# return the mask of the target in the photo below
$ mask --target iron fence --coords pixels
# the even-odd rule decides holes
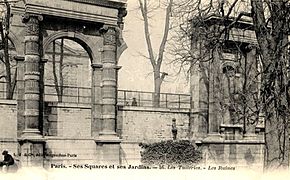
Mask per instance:
[[[118,94],[117,105],[122,106],[130,106],[149,107],[153,107],[153,100],[154,94],[153,92],[139,91],[122,90],[118,90]],[[62,98],[62,102],[68,103],[89,104],[91,103],[91,88],[89,87],[66,86],[62,86],[63,92]],[[190,108],[190,94],[160,93],[160,103],[159,107],[165,108],[188,109]],[[45,101],[60,102],[57,94],[55,85],[49,84],[45,84],[45,88],[44,97]],[[5,99],[7,91],[6,90],[6,82],[0,82],[0,99]],[[13,99],[16,99],[16,95],[17,89],[14,94]]]
[[[153,100],[154,94],[153,92],[137,91],[122,90],[118,90],[118,105],[127,106],[134,106],[149,107],[153,107]],[[164,93],[160,93],[160,100],[159,107],[166,108],[190,109],[190,95],[188,94],[184,94]]]
[[[91,88],[87,87],[65,86],[67,85],[60,87],[57,88],[63,89],[63,93],[61,97],[61,102],[72,103],[84,104],[88,104],[91,103]],[[59,102],[59,101],[55,85],[50,85],[46,84],[45,86],[45,90],[44,97],[45,101]]]

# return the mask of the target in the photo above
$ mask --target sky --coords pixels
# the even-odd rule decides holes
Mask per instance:
[[[127,9],[128,13],[124,20],[124,27],[123,36],[126,43],[128,47],[121,56],[119,60],[119,65],[123,67],[121,69],[119,72],[119,89],[137,90],[148,91],[153,91],[153,80],[152,67],[148,59],[145,58],[141,55],[148,55],[146,45],[143,22],[141,19],[140,9],[138,9],[138,0],[127,0]],[[166,79],[161,88],[161,92],[180,93],[188,93],[189,91],[188,86],[184,77],[179,76],[175,76],[175,72],[173,69],[173,65],[169,64],[165,57],[164,63],[161,71],[164,72],[164,71],[169,73],[169,75]],[[164,24],[165,12],[162,8],[158,8],[154,14],[154,15],[150,21],[150,26],[152,39],[153,49],[157,52],[160,44],[163,33],[164,28]]]

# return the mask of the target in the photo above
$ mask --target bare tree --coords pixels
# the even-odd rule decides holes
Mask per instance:
[[[166,75],[168,75],[167,73],[163,72],[161,72],[161,69],[162,63],[164,59],[164,54],[168,37],[170,26],[170,17],[172,9],[173,0],[169,0],[168,4],[166,5],[166,9],[164,29],[162,40],[158,51],[157,56],[153,49],[151,39],[149,27],[150,27],[149,18],[149,14],[152,9],[150,9],[149,4],[149,0],[139,0],[139,5],[144,23],[145,38],[146,40],[147,48],[150,62],[152,66],[153,70],[154,84],[154,86],[153,107],[159,107],[160,103],[160,94],[162,82],[163,82]]]
[[[289,166],[289,136],[288,132],[289,102],[289,77],[288,73],[289,59],[287,52],[288,47],[289,19],[289,4],[287,0],[260,0],[240,1],[236,0],[228,1],[224,0],[218,1],[206,1],[196,0],[184,1],[182,0],[174,6],[175,15],[177,22],[181,22],[176,30],[177,37],[173,45],[175,61],[181,64],[181,68],[197,66],[201,72],[203,81],[207,90],[206,96],[206,107],[212,101],[222,102],[226,105],[223,89],[219,89],[222,85],[222,72],[215,67],[220,67],[220,59],[225,59],[224,55],[227,49],[236,50],[238,55],[237,60],[239,67],[236,71],[241,74],[240,79],[241,88],[228,98],[230,102],[228,107],[230,112],[240,120],[244,120],[244,124],[256,124],[259,118],[260,113],[265,113],[265,169],[281,169]],[[256,52],[254,53],[260,58],[249,61],[250,49],[246,42],[238,43],[233,37],[231,33],[237,31],[241,24],[241,20],[249,24],[243,29],[253,31],[256,37],[257,47],[253,48]],[[210,95],[209,89],[216,89],[212,98]],[[230,82],[231,77],[225,74],[227,80],[223,82]],[[221,113],[225,106],[220,106]],[[223,70],[228,71],[225,65]],[[211,113],[209,108],[207,114]],[[227,87],[232,86],[228,83]],[[256,43],[250,42],[252,45]]]
[[[251,0],[251,4],[252,10],[251,14],[253,19],[254,28],[259,46],[260,53],[263,67],[263,72],[261,92],[265,116],[265,126],[266,130],[265,135],[266,146],[265,153],[265,164],[267,169],[271,169],[284,168],[289,166],[289,137],[288,128],[290,100],[289,97],[289,77],[288,72],[289,58],[287,55],[288,46],[289,20],[289,4],[288,0],[271,1]],[[266,8],[268,12],[264,12]]]
[[[63,97],[64,87],[63,68],[65,67],[63,62],[64,58],[64,39],[61,39],[60,47],[60,51],[59,66],[57,69],[56,65],[56,43],[57,42],[53,41],[52,58],[52,67],[54,84],[58,99],[58,102],[62,102]]]
[[[3,18],[2,16],[2,21],[0,21],[0,25],[1,43],[1,49],[3,49],[3,55],[0,59],[3,63],[5,67],[5,75],[0,76],[6,79],[6,99],[12,99],[16,85],[16,81],[17,69],[14,70],[14,74],[12,70],[13,67],[11,63],[11,61],[12,57],[10,57],[9,52],[9,39],[8,35],[9,35],[10,22],[11,14],[11,10],[10,3],[6,0],[3,1],[5,12],[5,14]]]
[[[78,63],[69,58],[70,59],[66,58],[67,54],[69,56],[73,55],[70,51],[66,52],[65,53],[65,49],[70,49],[70,46],[67,40],[68,39],[61,38],[63,39],[58,39],[53,41],[51,44],[51,48],[48,54],[51,55],[51,61],[49,61],[49,65],[51,62],[51,66],[47,66],[50,68],[48,72],[52,71],[52,73],[48,75],[46,79],[53,83],[53,86],[55,90],[58,100],[58,102],[63,102],[63,97],[67,95],[70,96],[69,94],[72,93],[77,93],[73,91],[78,91],[77,87],[70,87],[69,84],[69,79],[71,78],[70,73],[72,70],[71,68],[79,67],[78,66],[81,62]],[[82,56],[84,55],[80,54],[78,55]]]

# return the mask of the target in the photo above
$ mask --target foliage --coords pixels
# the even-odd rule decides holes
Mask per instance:
[[[169,140],[170,141],[165,141],[149,144],[144,143],[140,143],[139,146],[141,146],[143,150],[141,153],[141,161],[143,164],[150,165],[178,165],[189,166],[197,163],[201,161],[202,155],[201,157],[201,152],[195,148],[195,147],[190,141],[186,140],[175,141]]]

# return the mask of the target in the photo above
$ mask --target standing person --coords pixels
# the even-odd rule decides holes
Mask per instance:
[[[176,120],[174,117],[172,120],[172,130],[173,140],[176,140],[177,138],[177,129]]]
[[[132,106],[137,106],[137,102],[135,96],[132,101]]]

